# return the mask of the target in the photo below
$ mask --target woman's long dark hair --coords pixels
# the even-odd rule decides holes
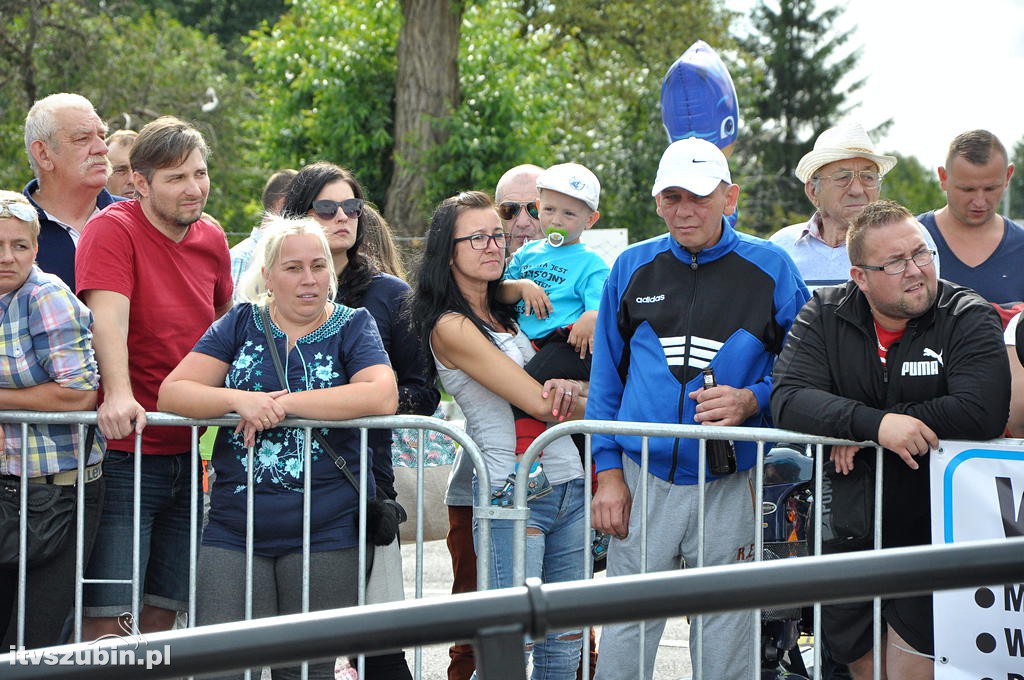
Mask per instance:
[[[319,161],[302,168],[295,177],[287,193],[281,212],[287,216],[306,216],[311,209],[313,202],[326,185],[342,180],[348,184],[356,198],[365,199],[364,191],[355,176],[348,170],[327,161]],[[349,307],[359,307],[372,279],[378,272],[370,259],[361,250],[367,229],[367,217],[364,211],[358,218],[355,242],[347,252],[347,265],[338,275],[338,292],[336,300]]]
[[[476,315],[458,287],[452,275],[451,265],[455,224],[459,216],[468,209],[495,208],[492,200],[484,192],[470,191],[460,193],[441,202],[433,212],[428,230],[425,248],[415,282],[410,309],[414,331],[425,348],[429,347],[430,335],[438,319],[446,313],[453,312],[464,315],[493,343],[493,339],[487,331],[496,331]],[[499,303],[496,296],[500,278],[487,284],[487,300],[488,308],[499,323],[506,328],[514,328],[517,317],[515,305]],[[427,361],[431,371],[436,372],[435,363]]]

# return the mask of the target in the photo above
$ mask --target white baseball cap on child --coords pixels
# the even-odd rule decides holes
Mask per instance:
[[[712,193],[721,182],[732,183],[727,160],[719,148],[710,142],[694,137],[673,142],[663,153],[651,195],[656,196],[668,187],[679,187],[699,196],[706,196]]]
[[[593,211],[598,210],[600,194],[600,183],[594,173],[584,166],[577,163],[566,163],[552,166],[546,170],[538,177],[536,185],[538,190],[547,189],[562,193],[582,201]]]

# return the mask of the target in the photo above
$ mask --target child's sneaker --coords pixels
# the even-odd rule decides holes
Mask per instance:
[[[552,488],[540,462],[534,462],[528,477],[527,485],[527,503],[551,493]],[[514,503],[514,490],[516,473],[515,471],[507,477],[504,485],[500,490],[492,492],[491,505],[502,507],[511,507]]]
[[[514,485],[514,474],[508,477],[504,485],[501,489],[492,492],[490,502],[491,506],[506,507],[511,507],[514,503],[513,493]]]

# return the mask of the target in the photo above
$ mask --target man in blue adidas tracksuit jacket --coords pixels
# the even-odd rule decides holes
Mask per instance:
[[[769,242],[734,231],[723,217],[734,213],[739,193],[721,150],[705,140],[690,138],[672,143],[663,154],[652,193],[670,233],[632,246],[619,256],[607,281],[599,311],[587,412],[587,419],[691,424],[768,426],[772,367],[794,318],[809,296],[797,269],[787,254]],[[640,480],[641,443],[639,437],[593,436],[593,458],[600,485],[593,501],[593,527],[612,536],[608,557],[608,576],[640,572],[640,533],[639,482],[648,483],[647,571],[659,571],[697,564],[698,440],[651,438],[648,479]],[[754,536],[752,469],[755,463],[756,444],[736,442],[738,472],[718,478],[707,476],[704,566],[752,559]],[[751,612],[705,616],[703,640],[703,677],[721,680],[750,678],[752,663]],[[640,624],[605,626],[602,638],[596,680],[615,680],[636,675]],[[646,677],[651,678],[664,620],[647,622],[644,653]],[[702,368],[714,367],[719,387],[702,391]],[[691,656],[695,657],[697,636],[691,631]]]

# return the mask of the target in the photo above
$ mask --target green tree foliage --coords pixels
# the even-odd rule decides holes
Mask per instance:
[[[216,37],[222,46],[233,54],[241,53],[243,45],[241,39],[264,22],[272,23],[286,11],[288,0],[116,0],[107,4],[112,14],[136,16],[144,13],[160,10],[173,17],[180,23]]]
[[[5,27],[0,36],[0,95],[5,103],[0,112],[0,153],[9,161],[0,167],[0,184],[5,188],[22,187],[31,177],[23,142],[23,124],[26,113],[37,98],[69,88],[65,83],[75,83],[82,70],[82,61],[75,56],[80,55],[87,59],[90,36],[87,12],[77,3],[59,2],[42,0],[28,4],[15,0],[0,0],[0,24]]]
[[[834,25],[844,8],[837,6],[818,12],[815,0],[780,0],[770,5],[762,0],[753,11],[753,33],[739,41],[751,58],[738,84],[745,125],[739,141],[736,157],[744,193],[741,203],[746,227],[760,233],[769,233],[793,221],[806,218],[806,200],[799,181],[792,175],[798,161],[821,131],[835,124],[847,110],[848,97],[862,87],[863,81],[840,83],[853,71],[859,51],[842,54],[841,50],[849,38],[849,33],[835,33]]]
[[[32,177],[22,144],[24,116],[34,100],[55,92],[70,91],[87,96],[112,129],[126,127],[138,129],[159,115],[175,115],[192,122],[203,131],[213,151],[210,161],[212,186],[207,210],[234,231],[244,230],[254,219],[263,172],[248,169],[243,161],[244,137],[241,126],[258,104],[248,91],[242,70],[227,57],[215,38],[185,27],[161,11],[131,17],[90,11],[86,3],[64,2],[22,4],[23,9],[10,15],[8,38],[0,50],[3,72],[20,53],[10,50],[12,44],[21,45],[22,66],[33,73],[31,90],[26,79],[9,79],[0,84],[0,96],[19,105],[4,108],[1,139],[7,158],[18,160],[0,168],[0,180],[5,187],[20,187]]]
[[[459,103],[446,119],[437,121],[446,131],[444,142],[430,150],[424,163],[426,206],[466,187],[491,190],[504,169],[525,161],[542,165],[573,160],[588,164],[603,182],[601,226],[628,227],[634,239],[664,231],[648,192],[666,141],[658,106],[661,78],[674,60],[698,37],[728,49],[729,15],[712,0],[697,0],[679,5],[598,2],[594,0],[573,0],[557,4],[495,0],[465,4],[459,60]],[[254,137],[261,140],[260,162],[269,167],[293,166],[324,157],[354,169],[375,201],[381,204],[392,173],[395,53],[400,17],[395,3],[355,0],[341,4],[319,0],[297,0],[286,15],[251,40],[249,52],[261,76],[257,86],[264,113]]]
[[[558,148],[565,139],[563,120],[567,102],[559,96],[559,88],[571,91],[572,76],[566,52],[553,49],[554,37],[548,28],[522,33],[519,29],[524,19],[513,2],[490,2],[466,7],[459,58],[461,99],[453,115],[441,123],[448,132],[446,142],[433,150],[430,159],[434,170],[426,186],[428,206],[460,190],[479,189],[492,192],[503,171],[518,164],[529,163],[545,166],[559,161]]]
[[[373,200],[381,205],[394,168],[392,160],[395,74],[395,49],[401,17],[395,4],[366,0],[338,3],[325,0],[297,0],[286,16],[250,39],[249,53],[261,77],[256,87],[263,111],[253,136],[262,141],[256,154],[264,167],[297,167],[317,159],[327,159],[353,169]],[[513,164],[530,161],[544,164],[555,156],[551,148],[559,136],[553,114],[561,112],[562,103],[550,95],[549,80],[564,72],[560,61],[543,56],[550,41],[542,30],[524,37],[518,30],[521,20],[514,3],[495,1],[482,6],[470,5],[465,10],[459,59],[461,99],[448,118],[437,122],[448,131],[446,142],[428,152],[431,169],[425,178],[426,206],[460,190],[472,188],[491,190],[502,172]]]
[[[600,227],[628,228],[633,241],[665,232],[665,225],[656,214],[650,192],[660,157],[669,142],[661,122],[660,101],[661,80],[672,63],[697,39],[703,39],[720,52],[729,65],[728,53],[734,43],[728,33],[732,16],[713,0],[693,0],[683,3],[611,3],[600,0],[570,0],[555,4],[533,0],[525,3],[528,32],[539,25],[556,32],[552,49],[561,49],[569,58],[571,77],[563,82],[549,80],[546,86],[562,107],[557,128],[560,143],[555,161],[579,160],[595,172],[602,183]]]
[[[325,158],[353,168],[364,183],[371,198],[381,205],[394,171],[396,45],[403,15],[398,0],[257,0],[249,4],[234,0],[110,0],[100,3],[83,0],[0,0],[0,9],[18,20],[0,45],[0,59],[9,80],[0,83],[22,106],[5,109],[3,141],[13,157],[23,157],[18,140],[23,112],[34,97],[61,89],[81,92],[92,99],[112,127],[138,127],[158,114],[171,113],[198,122],[214,144],[212,211],[233,231],[244,231],[256,212],[259,186],[269,172]],[[601,226],[628,228],[634,240],[665,231],[648,193],[665,140],[658,105],[661,79],[669,66],[696,38],[708,40],[732,66],[737,58],[729,31],[733,16],[716,0],[692,0],[676,5],[569,0],[555,4],[533,0],[458,2],[462,19],[456,106],[434,123],[445,132],[420,162],[425,184],[419,201],[428,206],[463,188],[491,189],[504,169],[525,161],[542,165],[573,160],[588,164],[603,181]],[[234,54],[223,45],[258,20],[261,28],[247,35],[245,55]],[[20,182],[28,172],[27,164],[14,168]],[[755,91],[740,88],[741,103]],[[199,28],[182,27],[178,18]]]
[[[916,157],[893,154],[899,159],[897,165],[885,176],[882,186],[882,197],[898,201],[916,215],[945,205],[946,198],[938,182],[935,171],[924,166]]]
[[[247,51],[261,77],[254,85],[257,99],[261,102],[261,114],[252,127],[252,138],[259,141],[254,150],[259,163],[271,171],[286,167],[296,168],[319,159],[329,160],[354,170],[371,198],[380,204],[391,175],[393,97],[396,66],[394,50],[400,18],[394,4],[362,0],[340,3],[329,0],[297,0],[273,27],[266,26],[250,39]]]

